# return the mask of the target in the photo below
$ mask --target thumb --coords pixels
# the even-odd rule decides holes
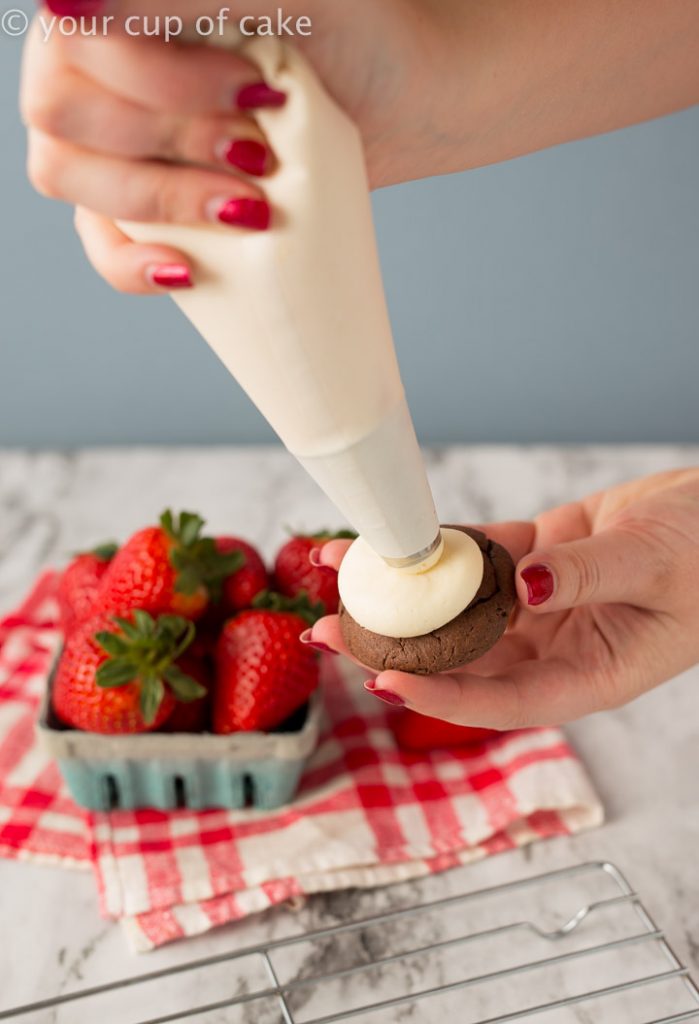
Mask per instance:
[[[650,536],[615,526],[591,537],[532,552],[521,560],[517,568],[516,579],[518,594],[524,605],[533,611],[554,612],[592,604],[621,603],[647,607],[663,585],[666,569],[660,546]]]

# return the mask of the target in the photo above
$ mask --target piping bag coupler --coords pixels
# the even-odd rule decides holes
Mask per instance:
[[[362,143],[356,125],[332,100],[303,56],[278,38],[255,38],[241,43],[237,33],[224,44],[233,45],[260,70],[268,84],[288,95],[284,107],[255,113],[278,159],[278,168],[264,183],[274,213],[270,231],[258,232],[221,225],[121,224],[134,240],[169,244],[185,252],[194,264],[196,286],[172,297],[234,376],[284,443],[366,542],[390,564],[415,570],[437,560],[442,549],[439,525],[399,372],[380,273]]]

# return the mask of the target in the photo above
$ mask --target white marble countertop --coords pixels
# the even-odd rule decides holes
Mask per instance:
[[[682,959],[699,978],[699,696],[699,667],[629,706],[573,724],[568,730],[605,802],[608,821],[601,829],[569,839],[557,839],[414,883],[363,893],[352,892],[313,898],[300,911],[282,910],[138,957],[129,953],[119,927],[99,918],[90,874],[0,861],[0,902],[3,937],[0,970],[0,1018],[5,1008],[284,935],[419,900],[472,890],[588,860],[612,860],[624,871]],[[234,531],[249,537],[270,555],[283,538],[285,525],[310,529],[339,522],[333,508],[285,452],[269,448],[138,449],[57,454],[0,452],[0,611],[10,609],[43,566],[61,564],[70,552],[112,536],[122,537],[152,519],[167,505],[201,510],[214,531]],[[699,448],[643,447],[454,448],[428,453],[430,477],[442,519],[466,521],[527,517],[544,508],[635,476],[673,467],[699,464]],[[169,982],[135,987],[138,997],[112,996],[98,1006],[89,1000],[21,1017],[22,1022],[129,1024],[162,1016]],[[221,999],[221,978],[203,970],[188,980],[187,1007]],[[432,1022],[444,1017],[423,1003],[417,1011],[406,1007],[384,1016],[368,1014],[363,1020]],[[237,1021],[266,1023],[268,1017],[214,1011],[185,1018],[203,1024]],[[580,1009],[544,1018],[549,1022],[599,1022],[608,1018]],[[406,986],[423,987],[425,973],[416,973],[405,965]],[[334,965],[332,948],[324,954],[324,968]]]

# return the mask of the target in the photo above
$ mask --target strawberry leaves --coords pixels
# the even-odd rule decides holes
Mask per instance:
[[[324,543],[331,540],[337,540],[341,539],[356,540],[358,535],[353,529],[345,528],[334,531],[327,529],[321,528],[309,533],[306,533],[293,529],[290,525],[286,524],[284,528],[287,534],[291,537],[307,538],[320,543]]]
[[[141,686],[139,698],[139,705],[145,724],[151,724],[154,722],[165,693],[165,688],[162,679],[156,676],[150,676],[144,679]]]
[[[166,669],[163,674],[165,679],[176,698],[182,702],[189,703],[194,701],[205,695],[206,691],[203,687],[190,676],[178,667],[174,665]]]
[[[85,553],[93,555],[100,561],[105,562],[111,561],[119,549],[117,542],[105,542]]]
[[[252,607],[256,609],[264,609],[273,611],[294,613],[311,626],[325,615],[325,607],[322,601],[312,603],[304,590],[294,597],[287,597],[272,590],[265,590],[256,596],[252,603]]]
[[[72,557],[79,558],[82,556],[90,555],[101,562],[107,563],[111,561],[119,550],[119,545],[113,541],[107,541],[97,545],[91,549],[74,551]]]
[[[117,660],[108,660],[101,666],[97,673],[96,679],[97,685],[103,688],[109,688],[122,686],[135,681],[135,669],[133,665],[125,661]]]
[[[131,618],[112,616],[118,631],[103,630],[95,633],[94,640],[108,656],[97,669],[95,681],[100,688],[111,688],[136,683],[139,687],[139,704],[145,723],[150,724],[154,721],[165,694],[166,684],[177,700],[191,702],[205,695],[206,689],[174,664],[194,638],[195,628],[192,622],[179,616],[163,614],[155,618],[143,610],[137,609],[131,613]]]
[[[214,538],[200,536],[205,522],[199,515],[184,511],[177,517],[168,509],[160,516],[160,525],[171,543],[169,560],[176,573],[175,591],[186,594],[194,594],[201,586],[205,587],[210,597],[216,600],[220,597],[223,580],[239,570],[245,563],[245,556],[239,550],[227,553],[219,551]]]

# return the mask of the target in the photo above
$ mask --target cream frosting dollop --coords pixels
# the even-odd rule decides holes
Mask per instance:
[[[431,632],[455,618],[471,603],[481,584],[484,570],[483,554],[474,539],[459,530],[444,528],[442,534],[444,545],[442,556],[434,566],[418,574],[389,566],[360,536],[349,548],[340,566],[338,581],[340,597],[349,614],[364,628],[376,633],[396,638],[416,637]]]

